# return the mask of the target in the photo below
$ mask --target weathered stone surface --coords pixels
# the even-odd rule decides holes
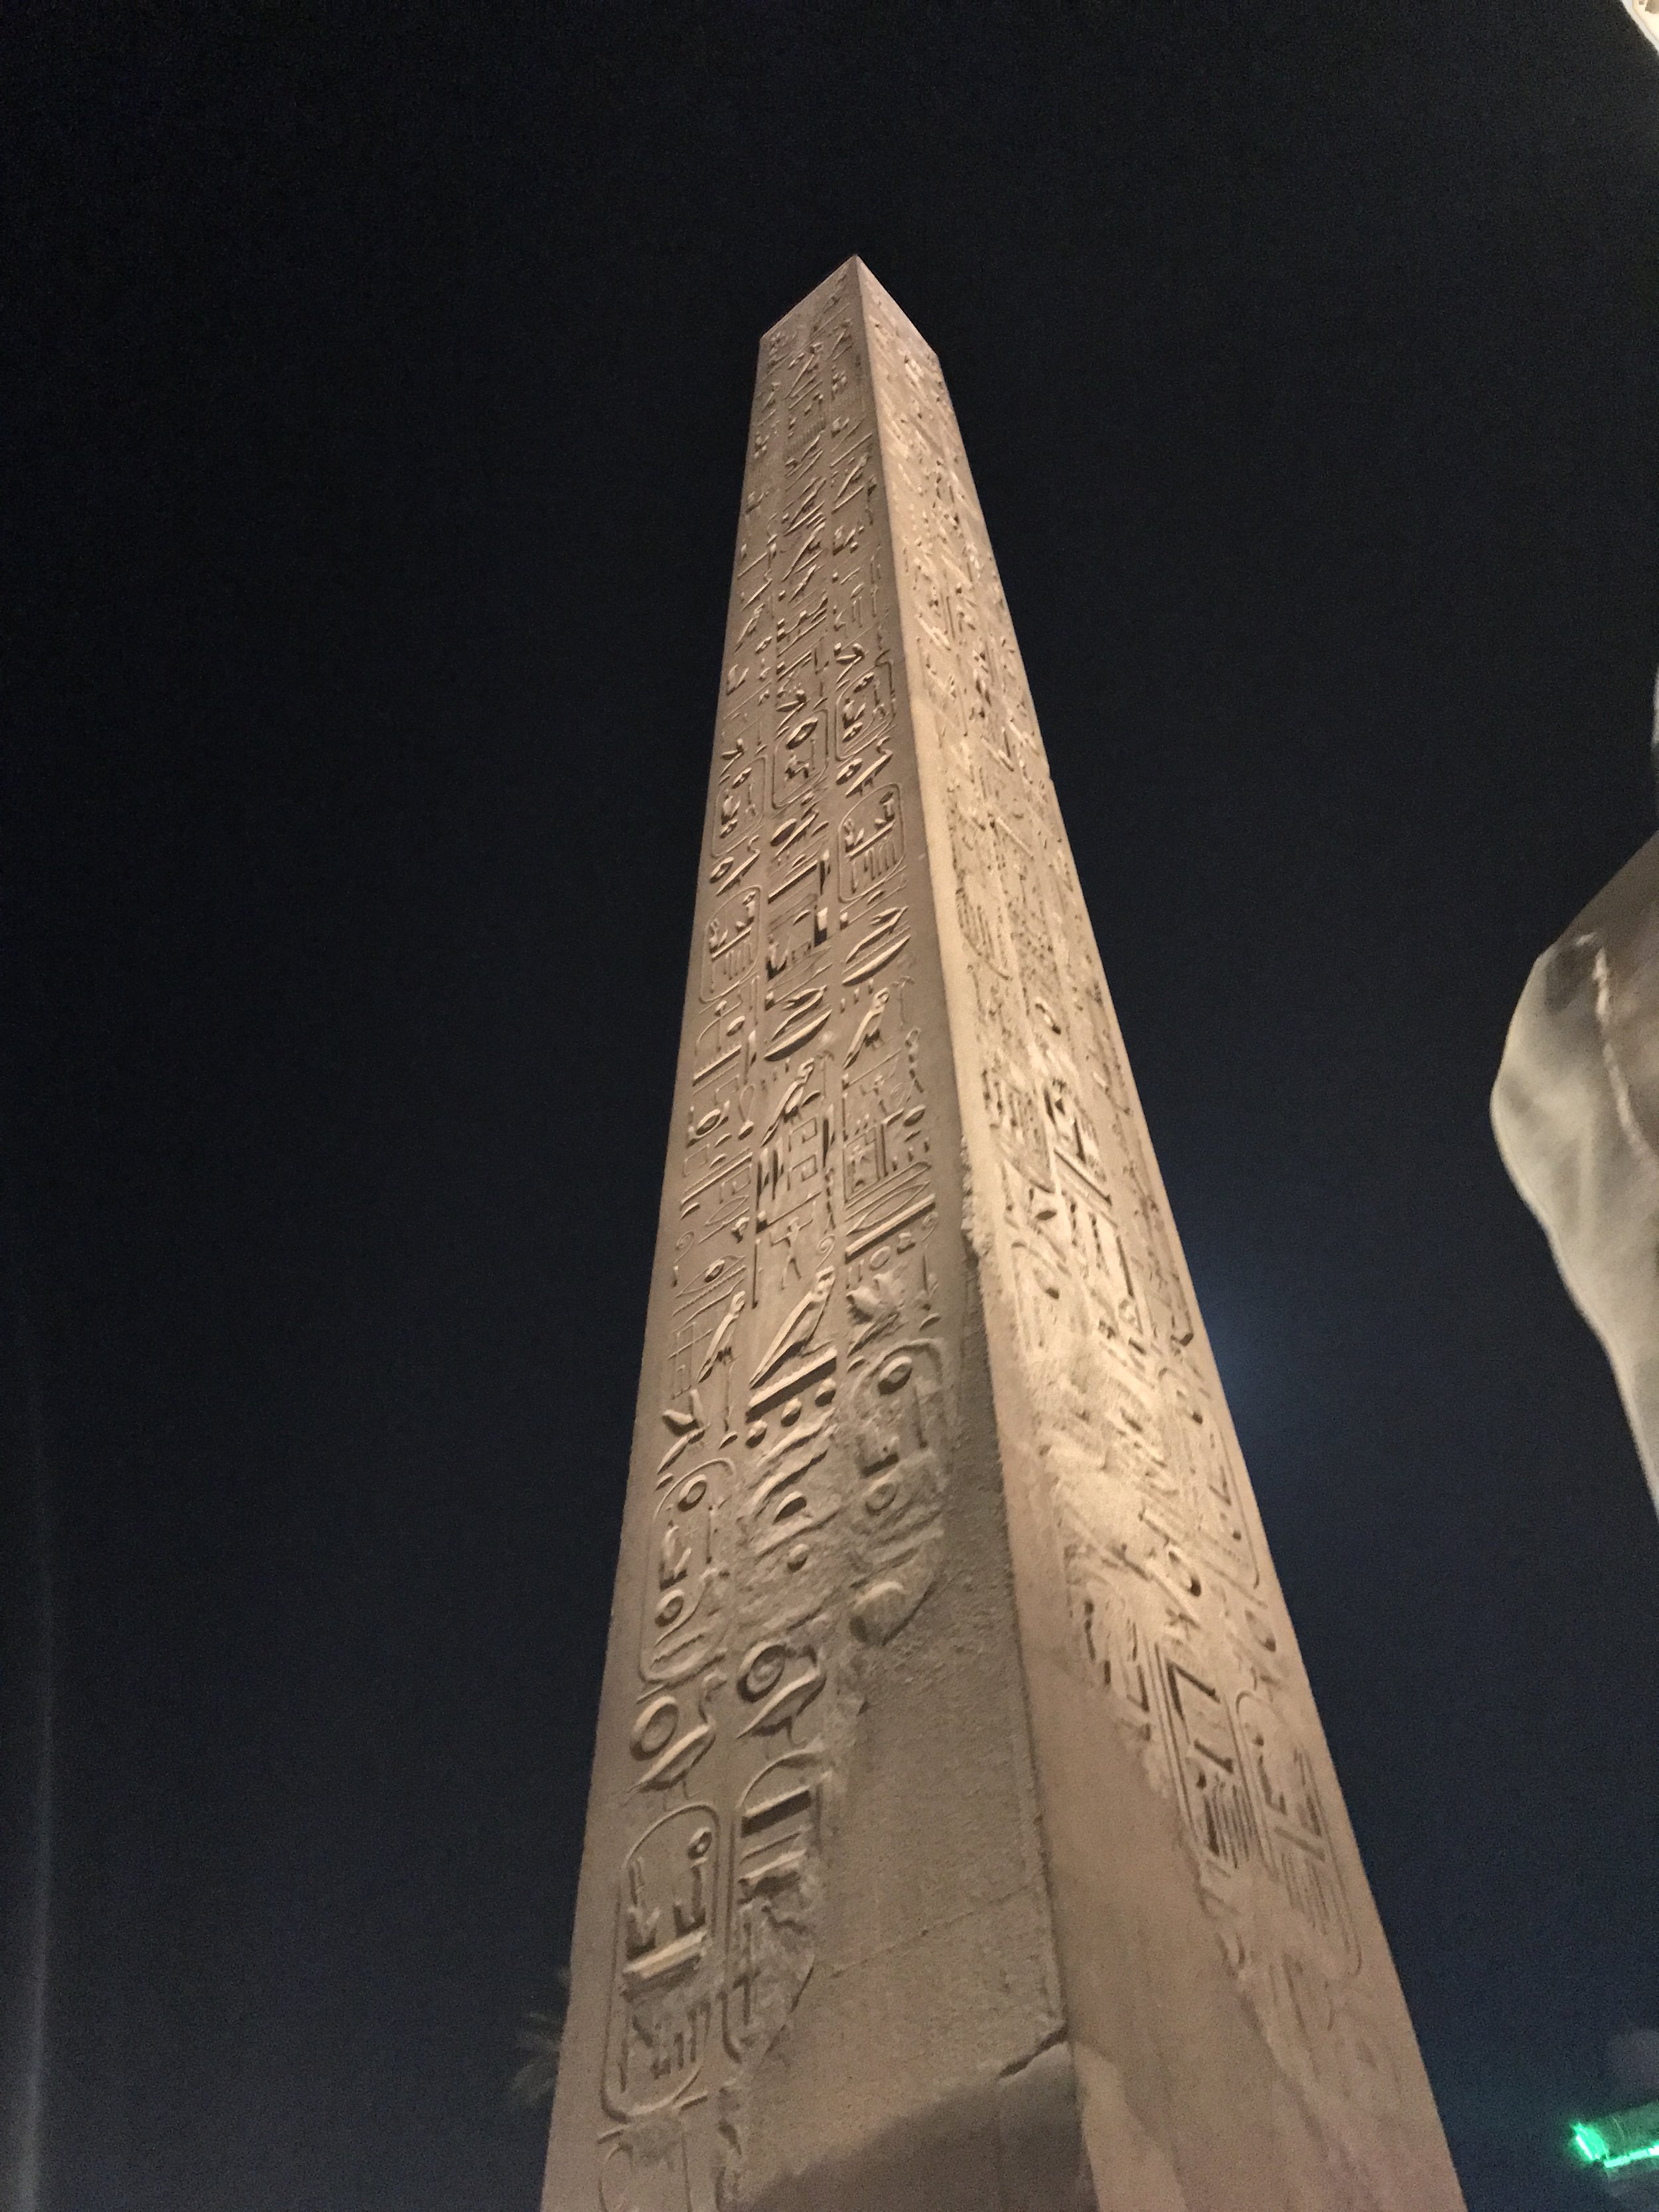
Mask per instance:
[[[1545,1230],[1565,1286],[1607,1351],[1656,1504],[1659,1505],[1659,836],[1649,840],[1534,965],[1510,1025],[1491,1105],[1495,1135],[1510,1176]]]
[[[550,2212],[1449,2212],[1461,2203],[1403,2003],[1346,1819],[1129,1078],[958,432],[933,355],[866,270],[849,262],[764,339],[747,465],[674,1120],[595,1766],[546,2203]]]

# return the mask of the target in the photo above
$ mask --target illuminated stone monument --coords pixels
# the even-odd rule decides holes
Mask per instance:
[[[934,356],[866,271],[848,262],[765,337],[748,453],[677,1091],[595,1763],[545,2208],[567,2212],[1449,2212],[1462,2203],[1401,1996],[1343,1809],[1129,1078],[958,431]]]
[[[1510,1024],[1491,1103],[1494,1131],[1505,1168],[1546,1231],[1562,1279],[1606,1350],[1656,1505],[1659,1505],[1659,835],[1646,842],[1535,963]]]

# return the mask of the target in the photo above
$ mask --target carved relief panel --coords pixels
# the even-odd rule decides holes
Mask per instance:
[[[1368,2110],[1387,2108],[1389,2073],[1362,2023],[1374,2002],[1400,2006],[1388,1962],[1365,1954],[1347,1893],[1360,1876],[1349,1839],[1327,1816],[1334,1786],[1210,1356],[1200,1333],[1084,908],[994,562],[937,362],[876,287],[869,321],[896,556],[913,637],[913,687],[939,780],[950,849],[935,856],[972,1006],[954,1040],[970,1154],[996,1164],[975,1177],[975,1237],[991,1294],[1006,1297],[1075,1639],[1074,1665],[1097,1688],[1103,1726],[1133,1749],[1151,1784],[1177,1810],[1221,1954],[1285,2071],[1313,2098],[1347,2099],[1361,2078]]]
[[[945,1249],[935,1170],[950,1054],[931,922],[913,880],[915,771],[862,296],[849,269],[768,337],[756,396],[723,672],[684,1037],[622,1575],[635,1592],[626,1694],[613,1650],[592,1824],[611,1860],[613,1965],[589,2155],[605,2212],[714,2212],[740,2197],[747,2085],[800,1999],[817,1958],[833,1807],[847,1787],[868,1668],[915,1618],[936,1576],[951,1468],[950,1316],[959,1310],[963,1259]],[[556,2145],[580,2095],[562,2087]]]

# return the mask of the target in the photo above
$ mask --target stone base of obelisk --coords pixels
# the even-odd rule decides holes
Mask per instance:
[[[1048,2047],[1022,2068],[947,2105],[912,2117],[855,2152],[787,2179],[743,2203],[754,2212],[1098,2212],[1078,2121],[1075,2076],[1068,2049],[1063,2044]]]

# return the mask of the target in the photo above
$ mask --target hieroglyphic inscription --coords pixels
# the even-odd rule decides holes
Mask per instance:
[[[606,2212],[708,2212],[738,2197],[744,2083],[797,2002],[814,1961],[830,1808],[860,1706],[860,1670],[912,1620],[934,1578],[950,1467],[933,1091],[950,1065],[925,888],[913,878],[914,757],[903,710],[902,663],[860,279],[849,268],[767,338],[757,392],[724,668],[677,1120],[670,1251],[648,1462],[651,1507],[635,1518],[641,1599],[637,1692],[630,1714],[598,2167]]]
[[[578,1927],[578,1957],[598,1964],[574,1991],[549,2174],[550,2212],[743,2212],[752,2115],[767,2112],[775,2186],[778,2113],[754,2088],[793,2014],[804,2045],[854,1983],[836,1958],[814,1976],[830,1917],[837,1824],[878,1760],[860,1766],[861,1717],[884,1683],[915,1694],[951,1670],[939,1591],[951,1536],[959,1358],[969,1330],[991,1371],[1003,1480],[1037,1499],[1042,1617],[1115,1774],[1143,1774],[1169,1844],[1188,1865],[1199,1941],[1214,1946],[1304,2112],[1328,2108],[1358,2173],[1399,2118],[1408,2040],[1209,1352],[1198,1326],[1060,820],[1008,615],[938,362],[857,263],[825,283],[763,341],[744,476],[674,1115]],[[1354,2203],[1416,2203],[1363,2178]],[[1369,2149],[1340,2120],[1375,2115]]]
[[[1305,1732],[1311,1715],[1277,1591],[1264,1569],[1247,1486],[1207,1352],[1199,1338],[1040,741],[1011,623],[937,361],[878,288],[871,287],[869,320],[894,538],[912,631],[913,674],[942,774],[952,908],[976,1018],[955,1037],[958,1081],[996,1159],[994,1189],[975,1194],[981,1259],[1013,1306],[1079,1656],[1099,1689],[1103,1724],[1116,1729],[1180,1814],[1228,1961],[1292,2077],[1340,2095],[1352,2094],[1353,2022],[1364,2019],[1365,1967]]]

